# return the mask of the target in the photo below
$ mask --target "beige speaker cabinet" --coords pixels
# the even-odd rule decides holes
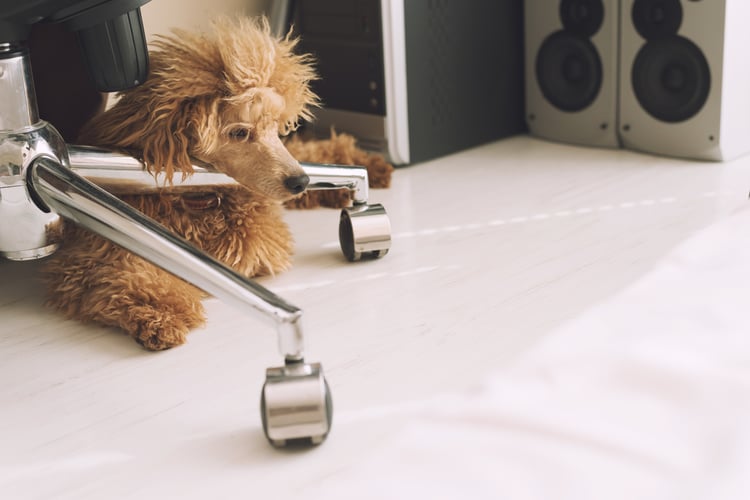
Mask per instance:
[[[599,147],[618,147],[617,126],[618,44],[619,0],[524,0],[525,47],[525,77],[526,121],[531,135],[560,142]]]
[[[621,9],[619,130],[623,146],[635,150],[670,156],[706,160],[728,160],[750,151],[750,3],[746,0],[675,0],[671,1],[621,0]]]

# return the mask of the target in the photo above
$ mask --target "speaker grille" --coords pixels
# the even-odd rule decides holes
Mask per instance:
[[[456,114],[456,100],[449,97],[460,93],[460,84],[454,70],[444,63],[444,59],[456,44],[461,33],[457,33],[456,25],[450,20],[455,19],[455,13],[452,12],[447,0],[428,0],[425,12],[428,30],[433,35],[424,41],[429,44],[426,62],[426,69],[428,73],[430,104],[430,123],[437,128],[444,127]]]
[[[405,0],[403,4],[407,77],[409,145],[411,160],[416,161],[451,152],[523,130],[523,28],[522,3],[518,0],[504,1],[492,0]]]

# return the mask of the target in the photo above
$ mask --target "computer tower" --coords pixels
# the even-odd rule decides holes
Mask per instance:
[[[323,104],[310,126],[316,135],[325,136],[332,129],[353,134],[363,148],[384,153],[394,164],[416,163],[525,131],[524,102],[523,2],[519,0],[296,0],[272,3],[271,20],[279,35],[293,26],[294,34],[300,36],[300,51],[312,53],[316,57],[320,80],[313,85]]]

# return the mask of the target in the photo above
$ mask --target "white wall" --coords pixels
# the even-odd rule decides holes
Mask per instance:
[[[205,28],[210,20],[219,13],[257,15],[264,13],[272,0],[152,0],[141,8],[146,35],[150,39],[155,34],[168,34],[171,28],[177,27],[185,29],[196,29],[201,30]]]

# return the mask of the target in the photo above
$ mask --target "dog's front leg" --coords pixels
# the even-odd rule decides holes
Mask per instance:
[[[202,292],[193,286],[113,244],[81,229],[73,228],[74,234],[68,236],[65,246],[44,265],[43,274],[48,286],[48,303],[64,313],[67,317],[119,328],[126,332],[145,348],[151,350],[163,350],[182,344],[190,330],[204,323],[205,317],[201,302]]]

